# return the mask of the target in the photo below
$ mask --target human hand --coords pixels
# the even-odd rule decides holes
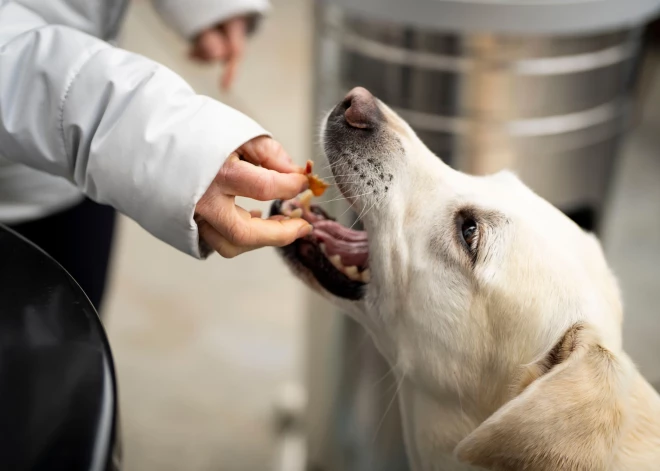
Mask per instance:
[[[262,220],[260,211],[247,211],[234,203],[236,195],[263,201],[278,199],[291,199],[307,188],[308,182],[303,169],[295,166],[279,142],[262,135],[246,143],[228,158],[211,185],[196,206],[196,219],[202,240],[224,257],[231,258],[245,252],[266,246],[284,246],[310,233],[312,228],[307,222],[301,219],[290,219],[278,216]]]
[[[237,72],[238,66],[243,56],[244,52],[249,18],[242,16],[229,19],[223,23],[202,31],[194,40],[190,53],[191,57],[208,63],[219,62],[225,65],[221,80],[221,87],[226,91],[231,87]]]

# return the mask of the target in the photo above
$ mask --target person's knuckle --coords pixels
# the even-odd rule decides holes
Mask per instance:
[[[209,226],[209,228],[213,228],[222,227],[226,224],[224,222],[227,218],[227,209],[224,204],[223,205],[218,197],[210,204],[209,204],[204,213],[200,212],[200,216],[202,214],[206,222]]]
[[[272,174],[266,173],[258,176],[255,182],[256,193],[257,198],[263,200],[272,198],[274,187],[274,181]]]
[[[264,140],[262,142],[263,147],[268,156],[272,157],[273,156],[277,156],[279,153],[279,142],[274,139],[265,136]]]
[[[197,203],[195,207],[195,212],[203,217],[209,214],[211,210],[214,197],[207,191],[200,199]]]
[[[241,244],[245,242],[246,236],[246,231],[244,226],[237,220],[230,222],[227,228],[227,233],[229,241],[233,244]]]
[[[231,159],[224,164],[221,168],[218,174],[219,181],[227,182],[232,181],[237,179],[238,175],[240,175],[240,168],[239,166],[240,160]]]
[[[257,239],[257,234],[254,228],[249,225],[246,225],[244,229],[242,242],[243,240],[243,245],[249,245],[254,244],[256,239]]]

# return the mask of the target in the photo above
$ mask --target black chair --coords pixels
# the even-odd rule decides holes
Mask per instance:
[[[111,351],[102,325],[95,310],[79,286],[63,268],[40,249],[7,228],[0,226],[0,469],[15,471],[31,470],[107,471],[120,469],[120,456],[116,381]]]

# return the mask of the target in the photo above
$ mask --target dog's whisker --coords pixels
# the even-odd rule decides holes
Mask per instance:
[[[369,211],[373,210],[375,206],[376,209],[380,208],[380,206],[384,200],[385,200],[387,195],[385,194],[378,200],[373,204],[372,205]],[[367,214],[366,214],[362,217],[366,217]]]
[[[357,201],[356,199],[354,202],[349,205],[347,209],[337,218],[337,220],[341,220],[341,219],[348,211],[352,209],[354,205]]]
[[[332,169],[334,165],[337,165],[336,164],[330,163],[329,164],[325,166],[318,170],[319,173],[323,171],[328,169]]]
[[[380,200],[378,203],[378,205],[376,209],[380,209],[380,208],[382,204],[385,200],[386,199],[386,195],[384,195]]]
[[[365,206],[360,213],[356,219],[353,223],[349,228],[349,230],[353,229],[353,228],[361,219],[361,218],[367,207]]]
[[[328,186],[337,187],[338,187],[341,185],[346,185],[360,183],[360,181],[338,181],[340,182],[331,183],[327,183]]]
[[[400,381],[398,382],[397,387],[387,407],[376,428],[372,442],[372,444],[375,443],[378,434],[384,422],[386,417],[394,403],[394,402],[398,396],[399,392],[404,381],[404,375],[402,375]]]
[[[341,181],[337,182],[325,183],[329,186],[337,186],[341,184],[353,184],[361,182],[359,180],[357,181]]]
[[[344,199],[353,199],[368,195],[374,193],[372,192],[374,191],[370,192],[354,196],[350,196],[346,197],[342,196],[330,200],[318,202],[320,204],[328,203]]]
[[[375,202],[370,206],[368,208],[365,213],[364,208],[363,210],[360,214],[356,220],[351,226],[349,229],[353,229],[354,226],[365,217],[368,213],[375,205],[376,204],[382,201],[386,196],[387,195],[383,195],[380,199]]]
[[[369,343],[370,338],[369,334],[365,332],[357,345],[351,355],[347,358],[347,364],[353,364],[363,352],[364,347]],[[332,404],[333,409],[336,409],[340,404],[341,400],[341,395],[335,395]],[[326,425],[326,433],[331,433],[332,422],[328,422]]]
[[[372,388],[373,389],[374,389],[386,379],[393,373],[394,373],[394,368],[392,367],[391,366],[386,374],[384,375],[371,386]]]

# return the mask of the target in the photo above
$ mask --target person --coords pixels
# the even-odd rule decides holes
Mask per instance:
[[[20,232],[54,257],[78,281],[96,307],[100,307],[104,293],[114,228],[115,209],[131,218],[157,238],[196,258],[205,259],[213,250],[228,258],[260,247],[285,245],[312,230],[302,219],[266,218],[235,205],[235,196],[264,200],[293,197],[306,188],[307,180],[278,142],[254,120],[208,97],[197,95],[183,79],[162,65],[114,46],[129,0],[0,0],[0,222]],[[225,64],[221,85],[227,89],[234,79],[249,34],[269,7],[265,0],[151,0],[164,21],[191,42],[191,58]]]

